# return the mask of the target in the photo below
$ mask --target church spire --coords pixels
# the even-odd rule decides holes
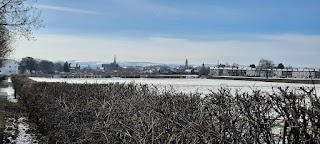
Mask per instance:
[[[114,55],[114,63],[116,63],[116,55]]]
[[[188,59],[186,59],[185,64],[185,68],[188,68]]]

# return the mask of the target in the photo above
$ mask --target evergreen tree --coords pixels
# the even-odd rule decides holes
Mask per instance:
[[[256,68],[255,64],[252,64],[248,67],[255,68]]]
[[[68,62],[65,62],[63,68],[64,72],[71,72],[69,70],[69,66]]]
[[[284,69],[284,65],[281,63],[279,64],[278,64],[277,68],[280,69]]]

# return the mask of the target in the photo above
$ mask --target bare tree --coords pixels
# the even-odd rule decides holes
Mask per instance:
[[[5,58],[3,57],[7,57],[8,55],[12,50],[10,46],[9,45],[11,44],[12,40],[9,33],[8,29],[6,29],[6,27],[0,25],[0,58]],[[0,60],[0,65],[1,67],[2,63],[1,59]]]
[[[40,14],[41,12],[35,7],[32,5],[37,1],[35,0],[0,0],[0,28],[1,32],[0,41],[0,58],[5,58],[12,50],[13,49],[9,46],[14,40],[17,37],[22,37],[20,36],[27,38],[28,40],[33,38],[32,35],[32,29],[34,28],[36,29],[42,26],[42,22],[40,19]]]
[[[32,71],[36,71],[37,70],[39,61],[31,57],[25,57],[24,59],[23,57],[20,63],[21,69],[23,71],[29,70],[28,71],[32,73]]]
[[[275,65],[273,61],[264,59],[261,59],[259,62],[258,68],[259,68],[263,71],[265,72],[266,79],[268,79],[271,75],[272,77],[274,66],[275,68]]]
[[[43,73],[52,74],[54,73],[55,64],[53,62],[46,60],[40,60],[38,66],[40,71],[41,70]]]

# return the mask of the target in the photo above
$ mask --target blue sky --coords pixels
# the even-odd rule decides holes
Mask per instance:
[[[318,67],[320,38],[320,17],[320,0],[270,0],[266,1],[252,0],[172,0],[66,0],[40,0],[34,5],[42,11],[42,17],[45,27],[35,32],[36,41],[21,41],[17,46],[14,57],[19,58],[29,56],[52,60],[67,60],[76,59],[82,61],[111,61],[115,53],[120,61],[147,61],[167,63],[183,63],[186,58],[193,64],[222,62],[245,64],[256,63],[262,58],[271,59],[277,63],[282,62],[286,65],[307,66]],[[65,54],[59,54],[56,50],[63,50]]]

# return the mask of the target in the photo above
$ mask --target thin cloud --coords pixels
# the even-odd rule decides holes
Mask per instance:
[[[184,15],[205,16],[220,16],[234,18],[241,16],[243,17],[244,13],[242,13],[238,10],[233,8],[226,7],[221,5],[204,5],[195,3],[191,5],[180,5],[174,4],[170,5],[166,4],[162,4],[154,2],[147,0],[114,0],[113,2],[126,7],[126,9],[133,9],[136,11],[145,12],[143,13],[152,14],[157,16],[178,15]]]
[[[181,10],[176,7],[160,4],[153,2],[152,2],[145,0],[115,0],[117,1],[112,1],[117,4],[121,7],[127,9],[132,10],[132,12],[141,12],[145,14],[151,14],[157,16],[177,15],[179,15],[185,13],[185,12]]]
[[[68,12],[82,14],[97,15],[102,15],[103,13],[98,12],[89,10],[81,9],[66,7],[56,6],[48,5],[36,4],[38,5],[34,5],[38,8],[52,10],[59,11]]]

